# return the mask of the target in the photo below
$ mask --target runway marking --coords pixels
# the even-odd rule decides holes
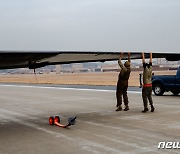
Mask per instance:
[[[13,87],[28,88],[32,88],[47,89],[51,89],[66,90],[71,90],[86,91],[90,91],[105,92],[114,92],[117,90],[110,90],[96,89],[91,89],[77,88],[70,88],[56,87],[50,87],[42,86],[38,86],[26,85],[28,86],[24,85],[6,85],[0,84],[0,86],[7,87]],[[142,94],[141,93],[140,91],[128,91],[128,93]]]

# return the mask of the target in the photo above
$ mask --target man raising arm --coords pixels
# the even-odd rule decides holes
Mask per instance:
[[[123,62],[122,64],[121,60],[123,57],[123,53],[121,53],[119,59],[119,61],[118,62],[121,69],[119,75],[117,85],[116,93],[117,103],[116,107],[117,107],[116,111],[121,111],[122,109],[122,97],[123,95],[124,104],[125,106],[124,111],[128,111],[129,109],[128,103],[129,104],[127,93],[128,83],[128,82],[130,75],[131,70],[130,63],[130,53],[128,53],[128,61],[125,62],[123,66]]]
[[[147,63],[145,63],[145,55],[143,51],[142,55],[143,71],[143,83],[142,94],[144,109],[142,112],[144,113],[148,111],[149,111],[148,106],[148,101],[149,99],[149,103],[151,107],[151,112],[154,112],[155,109],[153,105],[152,94],[152,53],[150,53],[150,57],[149,64]]]

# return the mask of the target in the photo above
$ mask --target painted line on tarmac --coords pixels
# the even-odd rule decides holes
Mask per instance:
[[[96,89],[91,89],[77,88],[71,88],[57,87],[53,87],[39,86],[25,85],[6,85],[0,84],[0,86],[5,87],[12,87],[27,88],[32,88],[47,89],[54,89],[58,90],[56,89],[61,90],[71,90],[86,91],[90,91],[105,92],[114,92],[117,90],[110,90]],[[128,93],[134,93],[139,94],[142,92],[138,91],[128,91]]]

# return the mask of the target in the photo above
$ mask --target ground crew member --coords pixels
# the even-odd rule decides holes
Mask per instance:
[[[119,75],[117,85],[116,93],[117,103],[116,107],[117,107],[116,111],[121,111],[122,109],[122,94],[123,96],[124,105],[125,105],[124,111],[128,111],[129,109],[128,102],[129,104],[128,100],[127,91],[128,86],[128,82],[130,75],[131,69],[130,64],[131,66],[130,59],[130,54],[128,51],[128,61],[125,62],[123,66],[123,62],[122,64],[121,60],[123,57],[123,53],[120,54],[119,60],[118,62],[121,69]]]
[[[149,103],[151,107],[151,112],[154,112],[155,109],[153,105],[152,94],[152,53],[150,53],[150,57],[149,64],[147,63],[145,63],[145,56],[143,51],[142,55],[143,71],[143,82],[142,95],[144,107],[144,110],[142,112],[144,113],[148,111],[149,111],[148,106],[148,101],[149,99]]]

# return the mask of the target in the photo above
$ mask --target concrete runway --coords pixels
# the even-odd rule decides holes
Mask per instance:
[[[142,108],[143,109],[141,97],[141,93],[137,91],[129,91],[130,110],[126,112],[126,111],[115,112],[116,99],[114,90],[96,89],[76,88],[35,86],[17,85],[0,85],[0,86],[0,154],[50,154],[66,153],[71,154],[92,153],[115,154],[150,153],[148,154],[180,153],[180,149],[158,149],[158,145],[160,141],[165,141],[180,142],[180,96],[172,96],[169,94],[159,97],[153,95],[154,104],[156,109],[154,113],[141,113]],[[77,117],[77,124],[67,129],[60,128],[56,126],[50,126],[48,123],[48,119],[50,115],[60,115],[62,123],[66,123],[69,116],[76,115]]]

